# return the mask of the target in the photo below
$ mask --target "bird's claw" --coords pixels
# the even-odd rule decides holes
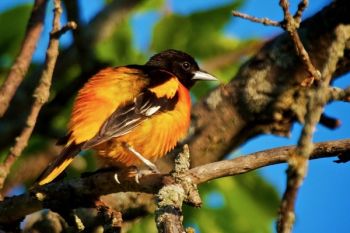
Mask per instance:
[[[156,166],[155,164],[151,164],[153,165],[149,165],[150,171],[151,171],[156,174],[159,174],[160,172]],[[146,169],[145,171],[147,171]]]
[[[118,178],[118,173],[115,173],[114,176],[115,181],[119,184],[121,184]]]
[[[147,169],[141,170],[136,167],[137,166],[132,166],[128,167],[127,172],[127,176],[132,177],[134,177],[136,183],[139,184],[140,184],[140,179],[144,176],[152,174],[161,174],[155,165],[151,167],[148,167],[151,169]],[[119,179],[118,173],[115,173],[114,176],[114,180],[117,182],[115,183],[121,184],[121,183]]]

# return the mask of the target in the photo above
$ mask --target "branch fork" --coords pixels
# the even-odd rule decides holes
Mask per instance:
[[[171,174],[171,177],[173,177],[174,183],[163,186],[159,191],[157,195],[157,208],[155,212],[156,216],[156,223],[159,233],[167,233],[186,232],[182,224],[183,219],[182,212],[182,205],[184,201],[194,206],[199,207],[201,204],[201,200],[198,192],[197,185],[193,183],[191,179],[187,178],[185,174],[188,172],[190,166],[189,157],[190,155],[188,145],[183,146],[183,152],[179,153],[175,160],[175,166],[174,170]]]

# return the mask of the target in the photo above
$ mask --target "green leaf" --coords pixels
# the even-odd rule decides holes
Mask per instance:
[[[160,9],[164,6],[165,2],[166,4],[165,0],[148,0],[143,2],[137,6],[136,10],[141,12],[146,11],[150,11]]]
[[[0,59],[0,67],[8,67],[12,64],[14,59],[18,52],[25,33],[27,23],[31,10],[31,5],[23,5],[11,9],[4,12],[0,14],[0,22],[4,22],[0,26],[0,52],[1,50]]]
[[[211,57],[232,49],[236,46],[238,42],[231,38],[225,37],[222,30],[231,17],[231,11],[239,6],[243,1],[235,1],[228,5],[200,12],[196,12],[192,14],[188,15],[167,14],[163,16],[161,20],[156,24],[151,45],[152,49],[156,51],[160,51],[170,48],[180,49],[188,52],[198,58],[206,58]]]
[[[253,172],[235,177],[229,177],[216,180],[199,186],[200,194],[204,203],[202,207],[198,209],[184,205],[183,207],[184,217],[184,223],[185,227],[191,226],[199,230],[200,233],[224,233],[228,232],[243,233],[267,233],[272,232],[272,223],[276,216],[279,203],[279,199],[277,193],[273,187],[262,178],[259,174]],[[152,215],[137,222],[129,232],[133,233],[150,232],[157,232],[155,227],[154,216]]]
[[[136,64],[145,62],[145,57],[134,48],[132,42],[132,36],[133,36],[131,27],[127,18],[120,24],[113,34],[112,37],[105,40],[99,43],[96,47],[95,52],[98,60],[102,61],[109,64],[114,65]]]
[[[148,216],[143,218],[139,221],[135,223],[130,231],[126,231],[129,233],[145,233],[143,232],[152,233],[156,233],[157,231],[155,222],[155,218],[154,215],[150,215]]]
[[[196,209],[189,207],[184,207],[184,214],[185,224],[195,226],[199,228],[201,233],[213,233],[236,232],[234,233],[247,232],[251,233],[258,232],[272,232],[272,222],[276,216],[279,200],[276,192],[272,186],[265,181],[256,173],[251,173],[239,176],[220,179],[200,186],[200,192],[201,196],[204,201],[204,206],[200,209]],[[222,200],[214,203],[212,199],[219,199],[220,195]]]

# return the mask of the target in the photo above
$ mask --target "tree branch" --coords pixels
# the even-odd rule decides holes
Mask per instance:
[[[166,185],[161,188],[156,196],[157,208],[155,212],[155,219],[157,228],[159,233],[181,233],[185,232],[183,225],[182,205],[185,198],[189,197],[184,188],[185,186],[181,184],[183,180],[181,177],[183,174],[189,170],[189,149],[187,145],[185,145],[182,152],[177,155],[175,162],[175,166],[174,171],[170,176],[175,180],[175,184]],[[196,196],[199,196],[198,191]]]
[[[26,33],[24,39],[22,43],[21,49],[15,61],[7,78],[3,84],[0,89],[0,117],[2,117],[6,111],[18,87],[24,78],[26,74],[32,59],[32,56],[35,50],[36,46],[41,34],[43,28],[45,16],[45,11],[47,3],[47,0],[35,0],[32,12],[27,25]]]
[[[302,61],[306,68],[310,76],[309,78],[303,80],[301,84],[304,86],[310,86],[314,80],[320,80],[321,76],[320,72],[316,69],[311,60],[309,55],[304,46],[300,38],[299,34],[297,30],[300,25],[302,13],[305,9],[308,4],[308,0],[302,0],[299,5],[296,13],[294,17],[291,14],[289,10],[289,0],[280,0],[280,5],[283,10],[284,14],[284,20],[280,27],[287,31],[291,38],[298,55]]]
[[[340,120],[329,116],[324,113],[321,114],[323,115],[321,115],[319,123],[326,127],[330,129],[334,129],[338,128],[341,124],[341,121]]]
[[[20,155],[26,146],[31,135],[34,127],[36,123],[37,118],[42,107],[49,99],[51,82],[53,72],[58,54],[59,42],[59,37],[62,33],[60,31],[60,18],[62,10],[60,3],[60,0],[55,0],[55,5],[53,22],[53,26],[48,47],[46,55],[45,63],[39,83],[37,87],[34,92],[34,102],[32,106],[31,111],[26,121],[26,125],[19,136],[16,139],[16,143],[11,149],[4,162],[0,167],[0,189],[2,188],[5,179],[12,165]],[[62,27],[65,32],[67,27],[73,27],[77,25],[73,24],[70,24],[66,27]]]
[[[130,15],[130,11],[134,10],[137,5],[143,2],[143,0],[114,0],[103,9],[92,19],[88,25],[79,25],[78,32],[74,34],[74,44],[70,46],[66,49],[60,52],[54,72],[53,78],[59,81],[61,87],[69,86],[71,88],[60,88],[54,89],[57,91],[45,108],[41,112],[36,126],[34,132],[44,137],[56,138],[61,136],[49,123],[62,112],[62,106],[66,106],[71,99],[82,86],[85,81],[99,70],[108,65],[97,60],[93,52],[97,44],[109,37],[118,27],[118,25]],[[21,130],[22,124],[18,124],[18,120],[15,123],[9,124],[5,127],[0,127],[0,134],[5,135],[0,142],[0,150],[7,149],[8,145],[12,143],[12,138],[16,136]],[[17,100],[15,98],[11,107],[3,120],[11,123],[11,119],[26,119],[23,113],[21,106],[29,106],[31,103],[25,99]],[[71,72],[72,67],[76,67],[77,63],[80,67],[81,71],[73,80],[67,80],[67,72]],[[22,94],[29,95],[30,88],[26,87]],[[71,15],[68,11],[69,20],[74,20],[69,16]],[[68,3],[74,2],[76,0],[69,0]]]
[[[305,122],[305,117],[308,89],[299,85],[307,75],[304,65],[296,55],[294,46],[288,34],[284,33],[269,42],[248,61],[242,65],[236,76],[227,84],[214,90],[204,98],[197,102],[192,111],[192,134],[187,141],[191,151],[191,165],[196,166],[219,160],[236,147],[251,138],[261,134],[275,134],[285,136],[289,136],[291,125],[296,121]],[[337,37],[336,27],[342,24],[346,25],[350,23],[347,10],[350,6],[350,2],[345,0],[336,0],[315,15],[302,22],[299,30],[303,44],[309,52],[313,63],[321,70],[327,68],[330,46]],[[174,157],[167,155],[165,164],[170,164]],[[333,52],[338,54],[340,48]]]
[[[232,150],[249,139],[260,134],[267,134],[289,135],[291,125],[296,121],[304,122],[306,99],[305,88],[300,87],[300,84],[308,75],[299,59],[295,54],[295,50],[288,35],[282,34],[264,45],[256,54],[243,65],[235,77],[227,84],[216,89],[195,104],[192,113],[192,133],[187,141],[191,150],[191,165],[195,166],[219,160]],[[301,23],[300,36],[314,63],[320,69],[325,66],[326,51],[334,39],[334,29],[341,24],[348,24],[350,20],[346,9],[350,8],[350,2],[346,0],[336,0],[313,16]],[[40,120],[36,131],[40,136],[55,135],[55,131],[47,128],[46,122],[51,122],[61,109],[89,76],[88,72],[83,77],[75,79],[74,84],[70,82],[70,90],[58,91],[56,98],[44,110],[40,116],[43,123],[40,127]],[[64,62],[56,67],[56,71],[61,72],[68,70],[67,63],[72,64],[76,62],[76,50],[71,48],[63,58]],[[17,126],[11,126],[9,131],[5,129],[0,129],[2,135],[8,135],[0,143],[1,149],[9,144],[8,137],[18,130]],[[159,161],[169,171],[172,167],[174,156],[166,156],[163,161]],[[348,71],[350,66],[341,65],[335,75],[338,76]],[[350,56],[345,56],[342,64],[347,64],[346,60],[350,58]],[[57,73],[57,78],[63,77],[63,73]]]
[[[308,0],[301,0],[299,4],[298,3],[298,8],[296,13],[295,13],[293,17],[297,24],[300,24],[302,18],[302,14],[307,7],[308,5]]]
[[[100,172],[88,177],[53,183],[43,186],[35,187],[28,193],[17,196],[7,198],[0,203],[0,224],[7,224],[20,219],[26,215],[44,208],[48,208],[53,210],[66,209],[72,209],[80,207],[89,207],[94,206],[94,200],[103,195],[119,192],[141,192],[155,194],[165,185],[175,184],[174,178],[166,174],[152,174],[141,177],[139,185],[136,183],[134,178],[127,175],[119,175],[120,184],[114,180],[115,172],[111,171],[109,172]],[[266,166],[287,162],[291,154],[295,153],[295,147],[284,147],[258,152],[248,155],[238,157],[234,159],[216,162],[193,168],[181,175],[185,179],[189,179],[194,184],[199,184],[222,177],[242,174]],[[309,159],[315,159],[331,157],[340,155],[344,158],[349,157],[350,145],[350,139],[345,140],[331,141],[316,144],[312,153]]]
[[[346,102],[350,102],[350,87],[349,87],[345,89],[335,88],[337,87],[332,87],[329,91],[329,101],[336,100],[344,101]]]
[[[329,83],[331,82],[332,76],[336,69],[339,59],[343,56],[343,52],[345,48],[346,41],[350,39],[350,26],[343,26],[341,25],[336,30],[339,32],[335,34],[339,37],[330,45],[329,52],[329,61],[327,65],[327,68],[322,70],[322,78],[314,89],[309,91],[309,98],[307,105],[307,109],[305,117],[305,123],[300,137],[298,142],[298,146],[296,152],[290,156],[289,165],[287,172],[287,186],[281,203],[279,219],[277,226],[278,232],[288,233],[291,232],[294,224],[294,209],[297,193],[307,173],[308,163],[309,157],[313,149],[313,138],[314,130],[321,117],[324,108],[328,101],[327,95],[323,95],[329,90]],[[335,50],[342,51],[338,53],[334,53]]]
[[[304,178],[305,178],[308,165],[308,160],[313,148],[312,140],[314,129],[318,122],[327,126],[334,128],[339,125],[339,121],[322,114],[324,106],[326,105],[329,88],[328,86],[337,68],[337,64],[343,55],[346,48],[346,44],[350,37],[350,29],[340,25],[337,29],[336,38],[334,42],[330,47],[328,55],[329,59],[326,63],[323,75],[325,79],[321,80],[321,73],[316,69],[312,63],[308,53],[305,49],[297,30],[300,25],[302,13],[306,8],[308,4],[308,0],[303,0],[299,3],[297,11],[293,17],[289,10],[289,0],[280,0],[280,5],[284,13],[284,21],[278,24],[268,19],[260,19],[250,16],[236,13],[234,15],[264,24],[269,24],[274,26],[279,25],[290,35],[297,53],[304,64],[311,77],[302,81],[302,86],[310,86],[315,79],[321,83],[312,90],[306,94],[307,98],[306,104],[305,123],[298,144],[296,153],[290,156],[289,165],[287,172],[287,187],[282,200],[277,227],[278,232],[289,233],[292,229],[295,217],[294,210],[295,202],[298,190],[301,185]],[[339,52],[334,54],[333,46]],[[346,95],[343,91],[338,97]],[[343,31],[346,31],[346,36],[343,35]],[[324,93],[327,93],[325,97]],[[332,95],[333,93],[328,94]]]
[[[265,25],[276,26],[281,26],[281,23],[270,19],[268,18],[259,18],[246,14],[236,11],[232,11],[232,15],[236,17],[239,17],[243,19],[249,20],[253,22],[260,23]]]

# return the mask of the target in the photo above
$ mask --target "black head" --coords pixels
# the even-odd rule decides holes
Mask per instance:
[[[188,88],[192,87],[197,80],[217,80],[215,77],[201,70],[196,62],[193,57],[186,53],[176,50],[171,49],[159,53],[154,55],[150,59],[146,64],[148,66],[155,67],[158,69],[162,69],[167,71],[177,76],[181,83]]]

